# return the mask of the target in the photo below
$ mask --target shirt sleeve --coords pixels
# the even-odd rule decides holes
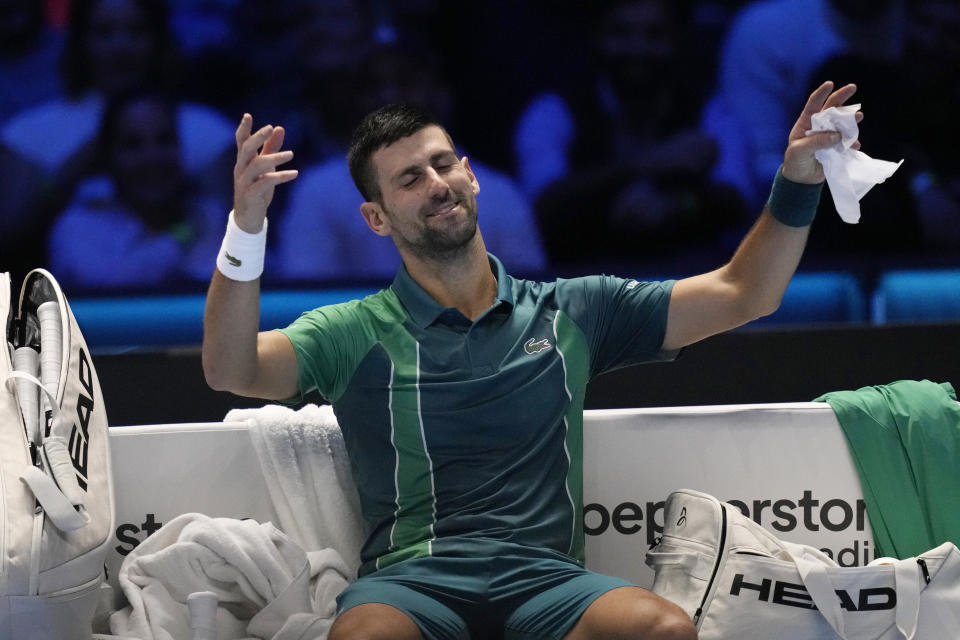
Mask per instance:
[[[680,351],[663,351],[662,346],[666,330],[668,308],[674,280],[643,282],[611,276],[590,276],[558,282],[558,296],[561,310],[568,314],[584,333],[589,345],[592,375],[639,363],[674,359]]]
[[[299,397],[290,399],[290,402],[296,402],[309,392],[316,391],[325,399],[332,403],[337,401],[348,385],[355,369],[372,344],[364,323],[358,300],[344,303],[322,307],[304,313],[290,325],[279,330],[291,340],[298,360],[298,377]]]

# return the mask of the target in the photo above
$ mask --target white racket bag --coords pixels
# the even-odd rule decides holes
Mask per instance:
[[[652,591],[681,606],[696,624],[700,640],[772,638],[782,640],[946,640],[960,637],[960,550],[949,541],[918,556],[876,566],[842,567],[815,547],[781,540],[730,505],[704,493],[685,489],[672,492],[666,500],[663,537],[647,554],[646,561],[656,572]]]
[[[73,314],[56,280],[46,271],[37,268],[25,277],[16,309],[12,305],[10,275],[0,272],[0,320],[6,331],[6,343],[0,351],[0,489],[0,640],[89,640],[104,577],[104,561],[114,526],[114,501],[106,413],[97,375],[88,349]]]

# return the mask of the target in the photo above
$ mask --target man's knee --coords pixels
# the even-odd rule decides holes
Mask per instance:
[[[670,608],[662,612],[656,621],[653,628],[648,636],[652,640],[696,640],[697,636],[697,632],[695,626],[690,618],[683,611],[678,608]]]
[[[566,640],[593,640],[600,638],[659,640],[695,640],[698,634],[690,618],[682,608],[671,602],[646,590],[635,587],[622,587],[607,592],[594,601],[568,635]]]

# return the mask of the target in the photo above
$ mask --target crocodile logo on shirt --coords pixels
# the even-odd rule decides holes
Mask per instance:
[[[242,260],[239,259],[232,256],[228,253],[224,252],[225,257],[233,267],[240,267],[242,264]]]
[[[552,346],[548,340],[549,339],[543,339],[538,341],[532,338],[524,344],[524,348],[527,354],[533,355],[550,348]]]

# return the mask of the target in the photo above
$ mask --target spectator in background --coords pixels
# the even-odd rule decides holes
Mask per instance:
[[[58,95],[61,90],[58,75],[49,72],[55,68],[62,49],[62,36],[46,23],[42,3],[35,0],[0,0],[0,84],[4,89],[0,94],[0,124],[23,109]]]
[[[65,170],[82,173],[87,164],[83,159],[85,143],[95,138],[104,106],[109,98],[141,87],[174,91],[178,72],[175,49],[170,36],[166,7],[161,0],[73,0],[62,67],[66,94],[15,116],[3,129],[3,139],[12,148],[52,173]],[[224,116],[207,107],[190,103],[178,107],[178,127],[184,135],[184,159],[190,170],[200,170],[222,154],[232,154],[233,130]]]
[[[250,92],[244,103],[246,109],[264,119],[284,122],[286,144],[297,150],[297,162],[302,166],[322,161],[342,152],[356,113],[355,94],[361,65],[373,43],[373,30],[366,4],[363,0],[288,0],[274,4],[253,0],[244,0],[238,11],[239,30],[243,41],[258,55],[250,56],[246,63],[254,80],[248,83]]]
[[[361,67],[374,40],[370,9],[366,0],[293,0],[272,4],[256,0],[240,0],[236,16],[237,31],[247,50],[259,53],[244,60],[244,108],[266,119],[284,123],[285,143],[297,151],[296,162],[300,168],[320,164],[334,156],[342,158],[350,128],[357,117],[355,89],[362,72]],[[279,190],[275,197],[273,223],[279,225],[290,200],[291,190]],[[267,251],[275,252],[277,239],[274,233]],[[285,275],[279,271],[272,276],[284,281]]]
[[[390,281],[399,267],[399,257],[390,239],[372,234],[359,210],[363,198],[354,186],[344,159],[346,139],[341,151],[325,161],[305,167],[292,187],[288,208],[280,221],[278,260],[283,277],[292,280],[321,280]],[[430,62],[437,56],[418,56],[397,46],[380,46],[362,60],[363,76],[354,78],[355,88],[351,97],[357,120],[376,106],[392,102],[406,102],[430,109],[449,122],[455,110],[453,95]],[[484,202],[484,236],[487,247],[513,271],[529,274],[540,273],[546,266],[540,240],[530,207],[511,177],[471,157],[469,162],[482,188],[477,200]]]
[[[556,265],[594,262],[601,255],[614,262],[676,249],[681,239],[686,246],[702,244],[716,251],[718,234],[741,216],[740,204],[733,190],[707,180],[716,155],[714,142],[696,127],[704,98],[697,92],[695,79],[700,61],[685,45],[686,7],[664,0],[622,0],[604,3],[592,36],[595,76],[584,83],[581,95],[544,94],[535,99],[520,117],[516,131],[515,147],[519,179],[529,197],[536,198],[537,216],[550,260]]]
[[[928,248],[946,250],[955,262],[960,243],[960,160],[957,156],[955,144],[944,142],[960,140],[960,124],[957,119],[957,106],[960,102],[960,22],[960,5],[954,0],[911,0],[909,10],[910,16],[906,67],[909,71],[907,89],[897,93],[910,99],[911,108],[904,122],[910,146],[906,153],[909,162],[915,162],[921,169],[912,172],[911,186],[916,210],[922,214],[924,239]],[[922,95],[939,95],[937,100],[919,101],[915,98]]]
[[[0,88],[0,127],[11,117],[22,110],[59,94],[61,90],[58,75],[50,71],[56,67],[63,44],[61,34],[49,27],[45,19],[42,3],[36,0],[0,0]],[[3,260],[0,269],[11,271],[19,277],[37,264],[30,264],[28,246],[21,234],[21,229],[29,228],[29,221],[23,213],[38,197],[42,190],[43,171],[31,164],[24,162],[0,138],[0,169],[4,178],[5,192],[0,204],[0,254]]]
[[[0,128],[0,140],[8,153],[0,155],[0,175],[5,175],[5,191],[30,194],[5,214],[18,225],[12,231],[18,242],[41,241],[51,216],[61,209],[80,178],[92,170],[94,141],[106,102],[117,95],[140,88],[171,90],[175,84],[178,70],[167,22],[166,6],[159,0],[73,0],[61,69],[65,93],[18,113]],[[181,101],[177,106],[176,119],[185,169],[208,188],[224,193],[222,181],[215,179],[231,166],[234,145],[232,124],[213,108]],[[36,261],[43,253],[37,246]]]
[[[831,57],[843,53],[854,53],[875,59],[896,60],[902,56],[905,35],[904,0],[754,0],[735,17],[722,47],[716,94],[710,102],[710,116],[703,125],[720,143],[722,174],[716,178],[737,185],[751,212],[763,204],[769,191],[769,176],[774,174],[782,161],[781,141],[793,124],[793,108],[819,78],[811,73]]]
[[[437,62],[450,91],[457,96],[457,121],[473,123],[458,135],[457,142],[498,169],[514,172],[514,159],[511,154],[511,139],[518,112],[535,96],[547,89],[562,86],[582,75],[583,14],[596,11],[597,3],[561,2],[554,0],[486,0],[482,2],[445,2],[441,0],[369,0],[373,8],[381,36],[393,34],[402,42],[413,43],[443,54]]]
[[[115,98],[106,107],[96,149],[102,173],[81,182],[69,206],[56,218],[49,240],[48,263],[63,285],[85,290],[163,288],[202,283],[208,278],[219,247],[226,202],[196,195],[184,170],[176,121],[177,102],[158,93],[137,92]]]
[[[182,61],[180,65],[179,94],[189,100],[211,105],[228,114],[240,112],[246,86],[249,62],[246,44],[240,38],[237,26],[237,13],[241,0],[167,0],[169,6],[171,31]],[[260,3],[276,6],[282,3]]]

